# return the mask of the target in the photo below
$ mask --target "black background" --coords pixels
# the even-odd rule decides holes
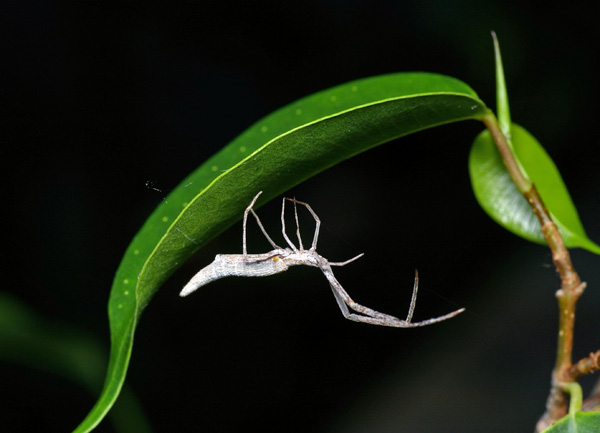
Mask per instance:
[[[176,2],[154,7],[145,2],[9,2],[1,14],[1,146],[3,205],[2,291],[32,307],[48,324],[58,322],[85,332],[108,348],[107,301],[112,280],[126,246],[152,210],[184,176],[262,116],[305,95],[350,80],[389,72],[422,70],[446,74],[464,80],[493,108],[495,97],[491,28],[500,36],[513,118],[541,141],[561,170],[590,237],[599,241],[600,187],[596,158],[598,106],[596,16],[574,5],[508,1],[315,1]],[[409,303],[413,269],[419,268],[422,286],[415,319],[424,319],[465,306],[468,312],[451,321],[421,329],[387,329],[344,321],[322,275],[314,269],[295,268],[281,275],[258,280],[229,279],[213,283],[184,301],[176,295],[184,283],[217,253],[240,253],[241,226],[237,224],[196,255],[165,284],[144,313],[138,327],[127,381],[156,432],[232,432],[249,430],[300,432],[426,432],[531,431],[545,403],[555,351],[556,317],[554,293],[559,284],[546,248],[525,242],[495,225],[477,205],[468,182],[467,160],[470,143],[483,126],[473,121],[436,128],[389,143],[345,162],[301,184],[286,194],[310,202],[323,221],[320,252],[332,260],[343,260],[363,251],[366,257],[335,273],[357,302],[402,317]],[[13,363],[0,359],[0,423],[3,431],[70,431],[90,410],[97,396],[60,377]],[[578,310],[575,358],[598,349],[598,256],[575,249],[575,265],[590,286]],[[278,233],[278,199],[259,210],[270,232]],[[256,230],[249,241],[256,253],[269,248]],[[97,431],[115,431],[108,420]]]

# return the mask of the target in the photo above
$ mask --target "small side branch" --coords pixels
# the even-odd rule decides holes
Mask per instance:
[[[591,354],[587,357],[582,359],[575,364],[570,366],[565,372],[566,379],[570,381],[574,381],[578,379],[581,375],[589,374],[600,370],[600,350]]]

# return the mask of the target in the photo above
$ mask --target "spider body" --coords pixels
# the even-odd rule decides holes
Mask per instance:
[[[407,318],[402,320],[390,315],[378,312],[354,302],[335,277],[332,270],[332,266],[343,266],[361,257],[363,253],[344,262],[330,262],[325,258],[317,253],[316,249],[321,220],[307,203],[288,198],[283,198],[281,216],[282,234],[290,248],[283,248],[274,243],[265,230],[258,216],[253,209],[254,204],[262,192],[258,192],[244,213],[243,224],[243,254],[219,254],[211,264],[199,271],[181,291],[180,296],[186,296],[204,285],[221,278],[229,276],[259,277],[272,275],[286,271],[291,266],[303,265],[319,268],[328,281],[341,311],[345,318],[355,321],[383,326],[404,328],[424,326],[442,321],[455,316],[465,310],[461,309],[448,314],[419,322],[411,322],[416,302],[418,287],[418,274],[416,270],[412,297]],[[269,252],[261,254],[247,254],[246,235],[247,217],[251,211],[261,230],[274,249]],[[312,244],[309,249],[304,249],[300,233],[297,209],[298,204],[306,207],[313,217],[316,224]],[[286,201],[294,202],[294,212],[297,230],[298,247],[288,238],[285,227],[285,207]]]

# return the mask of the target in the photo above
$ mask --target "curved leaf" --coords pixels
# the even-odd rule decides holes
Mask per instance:
[[[506,229],[530,241],[545,244],[539,221],[535,216],[525,198],[520,194],[506,170],[489,132],[485,130],[477,136],[472,146],[469,158],[469,169],[472,186],[477,200],[488,215]],[[554,163],[537,140],[523,128],[513,123],[511,128],[513,149],[517,160],[525,176],[534,183],[547,208],[558,227],[567,248],[581,247],[600,255],[600,247],[588,238],[580,221],[578,214],[560,174]]]
[[[253,196],[260,190],[264,191],[258,206],[306,179],[358,153],[401,136],[438,125],[466,119],[481,119],[489,110],[467,85],[453,78],[427,73],[403,73],[380,76],[351,82],[320,92],[297,101],[260,120],[203,164],[176,188],[149,218],[128,248],[115,277],[109,303],[112,349],[105,386],[99,400],[83,423],[78,427],[77,432],[89,431],[101,420],[118,394],[124,379],[131,352],[134,329],[140,314],[160,285],[187,259],[198,249],[238,220]]]
[[[563,418],[550,427],[545,429],[543,433],[594,433],[600,431],[600,412],[576,412],[578,413],[568,415]]]

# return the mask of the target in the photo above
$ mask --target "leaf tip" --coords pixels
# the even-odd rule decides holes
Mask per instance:
[[[491,33],[493,41],[495,58],[496,80],[496,86],[497,106],[498,118],[500,125],[502,131],[509,141],[511,137],[511,121],[507,90],[499,42],[496,32],[492,30]]]

